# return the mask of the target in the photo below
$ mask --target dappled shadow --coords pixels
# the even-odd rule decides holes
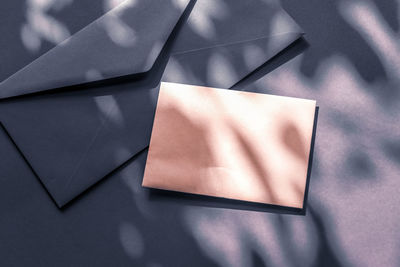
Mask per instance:
[[[282,141],[286,146],[287,148],[291,150],[296,157],[303,161],[307,161],[308,160],[307,155],[308,155],[307,151],[308,149],[303,142],[301,138],[301,134],[297,128],[297,127],[292,124],[289,124],[285,126],[285,127],[282,131]]]
[[[395,0],[391,1],[386,1],[384,2],[377,0],[372,1],[374,2],[378,9],[382,14],[382,16],[394,31],[398,32],[399,31],[400,21],[399,17],[400,15],[399,6],[399,2]]]
[[[325,266],[329,267],[350,266],[348,261],[345,253],[337,242],[335,235],[334,228],[328,229],[325,222],[329,217],[327,212],[317,212],[310,204],[309,209],[309,213],[314,226],[319,238],[318,243],[318,248],[316,257],[314,262],[312,266]],[[331,224],[332,228],[334,226]]]
[[[89,82],[148,72],[150,70],[183,12],[186,5],[182,7],[176,5],[175,1],[139,1],[127,0],[99,18],[89,25],[20,70],[9,77],[0,84],[0,96],[3,98],[74,85],[81,85]],[[189,4],[189,0],[184,0],[185,4]],[[161,9],[164,13],[160,14]]]
[[[8,51],[0,54],[0,61],[3,62],[0,71],[0,82],[35,59],[39,57],[64,40],[84,27],[90,22],[102,15],[104,12],[101,1],[80,0],[76,1],[71,0],[57,1],[53,0],[49,1],[27,0],[29,1],[3,1],[0,16],[2,19],[2,26],[0,42],[3,51]]]
[[[400,164],[400,140],[395,141],[393,140],[385,140],[383,146],[383,148],[385,152],[388,156],[390,158],[394,161]]]
[[[219,200],[194,196],[184,196],[173,193],[159,198],[159,193],[149,192],[152,205],[170,205],[180,210],[173,214],[179,218],[184,213],[187,228],[198,243],[200,250],[223,266],[250,266],[252,261],[269,266],[308,266],[397,265],[399,258],[393,259],[399,245],[393,246],[393,234],[398,225],[397,214],[389,211],[400,202],[396,196],[398,165],[395,141],[387,145],[380,145],[388,140],[396,140],[398,115],[397,104],[393,107],[382,107],[379,90],[382,86],[377,81],[386,81],[390,78],[385,69],[387,62],[381,59],[357,31],[342,18],[333,1],[308,4],[285,1],[285,8],[301,23],[296,14],[302,14],[306,33],[315,37],[307,38],[311,48],[291,65],[282,67],[259,81],[257,91],[303,97],[316,98],[323,109],[319,127],[319,137],[315,147],[318,152],[318,175],[312,180],[307,216],[293,216],[259,212],[253,213],[251,208],[233,208],[236,204],[208,204]],[[373,167],[376,164],[376,179],[369,180],[358,174]],[[308,9],[312,9],[319,20],[326,21],[328,26],[315,22]],[[251,242],[256,243],[259,250],[251,249]],[[396,102],[396,95],[389,95],[390,100]],[[357,159],[355,163],[351,161],[353,157]],[[236,263],[237,257],[243,260]],[[249,87],[245,90],[255,90]]]
[[[339,4],[343,1],[324,1],[314,0],[305,5],[300,1],[295,2],[282,0],[283,6],[296,21],[303,28],[307,34],[306,38],[313,47],[307,51],[307,55],[303,58],[300,70],[307,77],[314,78],[318,68],[324,60],[334,55],[342,55],[349,59],[363,78],[369,82],[374,82],[375,80],[385,78],[387,74],[385,69],[378,56],[370,46],[362,37],[343,17],[339,9]],[[393,10],[396,0],[391,0],[379,5],[387,11]]]
[[[303,264],[299,266],[373,266],[377,265],[398,266],[398,242],[393,240],[393,229],[398,227],[398,215],[393,212],[393,208],[399,205],[396,189],[399,185],[398,174],[399,169],[397,151],[399,108],[399,81],[398,16],[399,8],[398,1],[323,1],[307,4],[302,2],[282,1],[286,9],[304,29],[310,48],[302,55],[250,85],[246,86],[243,90],[255,90],[261,92],[316,99],[321,107],[318,136],[315,148],[316,159],[309,194],[310,201],[307,207],[323,204],[324,208],[308,210],[306,217],[315,219],[314,229],[325,233],[326,238],[320,238],[321,247],[315,264]],[[289,247],[281,240],[286,252]]]
[[[296,40],[301,37],[301,31],[298,27],[282,10],[276,1],[260,1],[254,0],[243,2],[223,0],[219,1],[212,1],[207,0],[197,3],[193,15],[182,30],[179,40],[173,50],[171,59],[164,74],[163,81],[175,82],[224,88],[230,88],[256,70]],[[199,32],[204,26],[211,35],[207,36]],[[259,23],[261,18],[263,22]]]
[[[6,172],[9,177],[16,171],[21,179],[3,179],[2,192],[2,217],[2,239],[9,241],[7,246],[0,244],[5,258],[16,256],[21,260],[27,259],[49,265],[65,261],[66,266],[73,259],[82,259],[83,264],[115,264],[115,259],[126,262],[130,261],[142,266],[148,264],[216,266],[250,266],[254,264],[272,266],[396,266],[399,261],[396,233],[399,220],[395,208],[399,204],[398,191],[399,154],[398,144],[398,82],[395,78],[395,65],[386,59],[396,59],[394,53],[385,58],[385,50],[365,38],[363,24],[352,24],[339,5],[344,1],[282,1],[286,9],[304,29],[310,48],[287,65],[278,64],[260,69],[250,82],[239,84],[238,89],[317,99],[323,110],[319,120],[318,138],[315,147],[318,156],[311,183],[306,216],[291,216],[292,212],[280,207],[261,206],[248,203],[167,192],[155,192],[140,187],[146,152],[127,161],[133,151],[125,151],[126,146],[118,147],[110,157],[118,163],[127,162],[90,189],[90,194],[85,194],[60,211],[48,201],[47,195],[28,171],[24,172],[25,164],[15,166],[10,155],[10,164],[2,164],[2,168],[12,165],[13,171]],[[90,85],[81,92],[64,90],[62,97],[91,95],[88,105],[96,111],[94,117],[106,118],[118,127],[131,116],[130,110],[122,107],[129,104],[130,98],[124,98],[123,94],[115,98],[107,86],[117,83],[122,93],[130,91],[132,79],[126,77]],[[382,24],[398,34],[398,1],[372,1],[377,8],[374,13],[383,16]],[[219,19],[211,12],[206,24],[195,26],[200,39],[208,37],[204,35]],[[226,73],[235,72],[236,64],[246,64],[244,58],[230,63],[222,54],[213,58],[212,62],[227,63]],[[2,54],[11,65],[15,60],[14,71],[24,62],[11,54]],[[65,15],[63,22],[72,34],[74,17]],[[154,105],[155,98],[149,96],[145,102]],[[23,13],[14,12],[16,20],[23,18]],[[200,81],[208,78],[206,73],[197,77]],[[364,179],[370,172],[374,174],[374,179]],[[89,70],[89,78],[97,75],[95,71]],[[59,13],[68,14],[66,5]],[[21,39],[13,45],[22,48]],[[108,111],[108,107],[115,106],[120,109]],[[48,94],[48,100],[52,101],[55,94]],[[386,28],[380,34],[392,34]],[[45,49],[47,41],[43,41],[40,49]],[[67,111],[76,106],[63,106]],[[7,14],[12,9],[2,8]],[[27,236],[40,243],[34,244]],[[17,196],[21,201],[11,202]],[[26,127],[30,131],[36,127]],[[350,1],[357,4],[361,1]]]
[[[188,228],[192,229],[194,237],[204,248],[205,253],[214,256],[215,260],[223,266],[254,266],[261,266],[350,266],[345,252],[341,249],[335,234],[334,217],[318,204],[318,210],[316,210],[311,203],[308,216],[303,217],[255,213],[248,212],[244,216],[236,211],[204,209],[200,211],[186,209],[186,217]]]
[[[252,265],[250,266],[257,267],[267,267],[266,263],[264,261],[257,251],[252,250],[254,251],[251,252],[252,256]]]
[[[153,192],[152,198],[158,200],[172,196],[176,202],[181,195],[189,204],[200,205],[203,200],[205,206],[225,207],[238,205],[235,209],[246,208],[252,210],[279,212],[279,205],[293,208],[281,207],[282,212],[302,214],[305,192],[311,172],[312,156],[312,148],[315,136],[317,115],[311,103],[292,103],[290,99],[283,99],[270,96],[245,93],[236,93],[214,89],[198,87],[187,88],[172,84],[163,84],[158,102],[149,155],[143,186],[234,199],[244,200],[244,202],[213,198],[208,199],[188,194]],[[307,150],[301,156],[296,153],[297,145]],[[298,117],[290,113],[292,109],[305,117]],[[245,201],[265,203],[276,205],[251,204]],[[294,132],[286,130],[288,126],[298,129]],[[239,100],[242,108],[235,111]],[[282,112],[282,104],[287,112]],[[314,114],[314,118],[306,117]],[[274,114],[280,114],[276,119]]]
[[[252,72],[232,86],[232,89],[240,90],[241,88],[245,88],[246,86],[251,84],[263,77],[272,71],[276,69],[285,63],[299,55],[309,48],[309,43],[302,37],[291,44],[269,60],[257,68]]]
[[[152,148],[146,165],[147,179],[143,181],[143,186],[156,188],[167,189],[178,191],[185,191],[194,193],[208,191],[213,195],[215,188],[212,186],[218,186],[218,182],[211,184],[207,183],[207,170],[218,166],[213,151],[214,148],[207,135],[207,130],[201,122],[193,120],[173,103],[168,103],[168,99],[164,99],[162,103],[160,98],[157,105],[157,112],[152,132],[151,143]]]
[[[127,165],[90,192],[90,197],[80,198],[78,203],[73,208],[59,209],[51,202],[43,187],[38,183],[30,169],[25,163],[18,151],[0,128],[0,141],[2,160],[0,165],[2,185],[0,189],[0,206],[2,214],[0,236],[2,240],[0,253],[2,264],[58,266],[71,266],[77,263],[88,266],[109,266],[117,264],[125,266],[131,264],[141,266],[151,266],[157,264],[169,266],[186,266],[196,264],[203,266],[217,266],[214,262],[202,253],[198,245],[184,229],[184,224],[178,219],[178,210],[161,205],[154,207],[149,207],[148,211],[155,211],[156,219],[146,217],[139,208],[140,203],[134,200],[135,187],[140,188],[141,176],[143,172],[146,153],[141,153],[133,159],[140,164]]]
[[[375,178],[376,174],[375,165],[374,163],[366,153],[362,151],[354,152],[351,151],[345,160],[347,167],[352,174],[353,175],[359,179],[366,179]]]
[[[169,51],[179,29],[178,26],[170,37],[157,60],[150,71],[143,75],[120,78],[112,82],[108,80],[84,85],[78,88],[70,87],[2,100],[2,106],[8,127],[12,129],[26,155],[37,155],[29,159],[38,171],[39,175],[46,185],[52,187],[53,194],[60,197],[57,205],[62,206],[86,189],[107,175],[138,152],[144,149],[149,141],[158,91],[158,86],[163,70],[168,60]],[[30,137],[36,140],[33,145],[29,145],[29,139],[19,135],[28,132],[22,128],[34,128],[36,131],[30,131]],[[55,162],[51,166],[58,171],[52,173],[48,165],[49,161]],[[45,146],[47,151],[38,155],[37,151],[42,151]],[[40,118],[39,126],[36,120],[31,117]],[[177,25],[182,25],[185,15]],[[185,14],[189,15],[191,5]]]
[[[52,92],[41,93],[2,101],[3,105],[19,102],[22,112],[32,115],[42,123],[46,122],[52,126],[58,125],[77,129],[76,136],[65,136],[66,146],[83,135],[77,126],[100,121],[106,130],[104,135],[118,142],[110,144],[114,147],[112,153],[96,149],[93,154],[104,159],[105,163],[117,166],[125,162],[121,167],[108,174],[105,179],[85,191],[85,197],[81,195],[58,211],[49,206],[37,206],[40,202],[24,203],[26,208],[36,210],[37,215],[28,231],[41,232],[40,216],[52,218],[57,223],[46,227],[46,237],[55,236],[60,228],[74,229],[75,235],[67,231],[68,236],[63,236],[68,240],[59,247],[68,249],[70,245],[69,238],[87,240],[83,246],[94,248],[87,254],[103,264],[109,263],[102,248],[110,246],[114,248],[106,254],[112,254],[114,259],[120,257],[122,262],[130,260],[140,265],[154,262],[169,265],[183,264],[188,266],[194,259],[197,266],[212,266],[215,261],[202,252],[201,245],[194,241],[190,230],[186,230],[186,224],[182,220],[183,208],[187,207],[180,202],[174,203],[164,201],[160,202],[144,201],[146,190],[142,190],[139,194],[131,188],[130,179],[141,177],[142,172],[134,170],[125,177],[118,179],[123,171],[137,167],[138,157],[132,157],[132,150],[129,146],[134,138],[128,135],[122,145],[118,144],[123,138],[114,136],[120,128],[125,129],[135,111],[132,107],[148,104],[150,108],[155,106],[156,93],[144,94],[142,98],[137,98],[141,91],[152,87],[157,79],[147,78],[153,75],[161,75],[163,64],[167,64],[165,57],[159,60],[158,70],[142,76],[125,77],[90,83],[75,87],[61,88]],[[58,256],[58,248],[54,247],[47,252],[34,249],[19,251],[23,254],[34,251],[48,259],[46,262],[54,262],[51,252]],[[103,140],[97,133],[94,139],[86,139],[74,146],[87,146]],[[35,125],[35,120],[25,124],[26,129],[37,129],[31,135],[43,133]],[[91,79],[100,77],[96,70],[89,69],[86,78]],[[87,113],[78,117],[74,110],[85,105]],[[240,206],[244,203],[230,202],[237,211],[245,209]],[[224,62],[224,55],[214,57],[215,62]],[[38,136],[48,144],[49,140],[57,141],[51,137]],[[33,113],[40,110],[44,112],[50,108],[53,114],[44,115],[40,112]],[[280,207],[269,207],[275,212],[285,211]],[[86,257],[78,252],[72,259]],[[67,157],[72,161],[80,160],[83,158]],[[100,166],[99,161],[94,161],[96,170]],[[102,251],[97,258],[93,256],[96,251]],[[89,128],[101,134],[100,128]],[[58,162],[66,163],[56,157],[51,157]],[[131,127],[143,128],[132,122]],[[52,243],[47,238],[41,244]],[[203,203],[197,207],[200,209],[207,205]],[[217,82],[222,81],[211,73]],[[105,240],[107,244],[96,246]],[[33,150],[38,151],[34,146],[28,146]],[[68,150],[73,151],[73,147],[69,145]],[[245,64],[244,57],[239,61]],[[126,194],[127,188],[133,191]],[[139,167],[143,167],[145,163],[141,162]],[[92,136],[92,130],[87,136]],[[77,252],[75,249],[67,252]],[[86,198],[89,194],[93,198]],[[153,214],[153,219],[148,213]],[[107,147],[103,143],[101,147]],[[80,208],[76,209],[78,203]]]

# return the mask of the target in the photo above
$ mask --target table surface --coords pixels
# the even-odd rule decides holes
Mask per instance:
[[[9,265],[50,266],[125,265],[130,262],[139,266],[284,266],[398,266],[400,262],[399,206],[400,202],[400,92],[400,0],[281,0],[283,7],[306,32],[305,38],[290,49],[302,46],[303,52],[273,71],[268,67],[261,68],[242,84],[238,84],[238,89],[305,98],[318,100],[319,113],[306,211],[305,215],[292,214],[284,210],[243,206],[235,202],[210,201],[189,196],[179,196],[142,190],[140,186],[146,151],[62,210],[57,208],[4,131],[0,131],[0,182],[0,261]],[[15,43],[0,40],[1,62],[13,62],[9,67],[1,67],[1,80],[13,72],[23,61],[53,46],[45,32],[37,38],[22,40],[31,33],[24,23],[26,10],[30,6],[23,1],[9,0],[0,11],[1,33]],[[87,13],[79,13],[75,22],[69,17],[51,20],[50,29],[68,35],[79,29],[79,24],[100,15],[112,1],[105,1]],[[26,53],[18,64],[5,52],[25,46]],[[59,4],[60,11],[69,1],[47,1]],[[80,6],[91,5],[89,0],[81,0]],[[31,0],[31,4],[42,2]]]

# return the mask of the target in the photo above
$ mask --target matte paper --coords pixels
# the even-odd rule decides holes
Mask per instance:
[[[143,182],[143,186],[155,188],[241,200],[293,207],[302,208],[305,189],[316,102],[310,100],[196,86],[162,82],[160,90]]]

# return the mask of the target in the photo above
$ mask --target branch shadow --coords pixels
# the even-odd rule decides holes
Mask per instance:
[[[218,197],[201,195],[167,190],[148,188],[143,189],[148,191],[148,195],[149,201],[162,202],[166,201],[169,202],[184,205],[209,207],[225,209],[245,210],[270,213],[281,214],[301,215],[305,217],[307,208],[308,194],[310,182],[313,158],[318,119],[319,107],[316,107],[315,112],[311,143],[308,163],[306,183],[303,204],[303,208],[296,208],[270,204],[258,203],[246,201],[230,199]]]
[[[163,206],[155,207],[164,220],[152,220],[141,214],[141,210],[132,201],[132,192],[124,182],[124,176],[120,171],[114,174],[113,179],[103,180],[105,186],[97,186],[89,196],[82,200],[80,204],[73,209],[58,209],[49,200],[44,187],[37,183],[34,172],[10,138],[5,129],[0,124],[0,140],[5,163],[1,165],[0,180],[2,181],[0,206],[2,215],[0,234],[2,241],[0,245],[0,253],[2,265],[14,265],[69,266],[77,262],[87,266],[110,266],[114,265],[135,266],[154,266],[150,263],[161,263],[167,266],[188,266],[195,260],[200,266],[218,266],[213,260],[203,253],[198,243],[189,233],[181,230],[185,228],[184,222],[175,216],[166,216]],[[125,225],[132,226],[133,230],[137,229],[138,237],[127,231],[123,231]],[[146,153],[139,153],[135,159],[144,162]],[[126,166],[128,173],[135,173],[136,169],[132,166]],[[163,235],[161,239],[154,243],[154,236]],[[178,216],[178,210],[168,210],[168,214],[173,213]],[[77,247],[74,240],[80,240]],[[132,254],[132,249],[138,253]],[[182,256],[184,250],[188,251]]]
[[[26,1],[22,0],[18,1],[10,0],[5,0],[1,4],[0,16],[2,20],[2,24],[0,46],[5,53],[0,53],[0,62],[8,64],[2,64],[0,71],[0,81],[4,80],[27,64],[36,59],[58,44],[48,40],[32,29],[29,31],[33,31],[29,36],[39,42],[39,46],[32,50],[23,41],[23,36],[24,28],[32,28],[31,22],[27,17],[31,11],[40,11],[41,1]],[[46,15],[45,19],[64,26],[71,35],[77,32],[104,13],[102,6],[102,1],[81,0],[77,1],[72,0],[61,8],[55,7],[63,1],[49,1],[45,3],[48,7],[44,15]],[[40,25],[43,21],[43,17],[35,23]],[[53,28],[52,34],[59,34],[55,28]],[[30,36],[33,34],[35,37]]]
[[[251,84],[260,79],[269,73],[278,68],[282,65],[298,56],[308,49],[310,46],[308,42],[304,37],[301,37],[281,51],[252,72],[232,86],[231,89],[239,90]]]
[[[150,71],[142,74],[125,76],[91,83],[84,85],[74,86],[74,90],[79,90],[75,93],[87,93],[78,89],[81,86],[87,90],[93,90],[97,94],[107,93],[108,92],[107,88],[98,88],[103,87],[127,84],[134,86],[139,85],[149,88],[153,88],[158,86],[165,67],[169,59],[170,51],[173,46],[173,44],[176,39],[180,29],[187,19],[197,0],[191,0],[190,2],[164,46],[159,56]],[[86,189],[60,208],[64,210],[71,206],[71,205],[77,201],[88,192],[108,178],[111,177],[127,166],[140,156],[143,152],[147,150],[148,146],[145,147],[132,155],[125,161],[120,164],[106,175]],[[70,88],[60,88],[59,90],[65,91],[66,93],[70,93]],[[60,93],[51,91],[46,94],[54,94],[58,95]],[[131,88],[123,88],[123,90],[131,90]],[[39,92],[38,95],[43,95],[43,92]]]
[[[123,107],[123,116],[128,117],[135,106],[143,106],[151,108],[153,105],[151,95],[146,93],[142,88],[156,88],[159,84],[164,69],[168,61],[170,50],[182,26],[189,15],[195,3],[195,0],[191,0],[168,39],[155,63],[149,72],[143,74],[121,77],[104,81],[85,84],[83,85],[60,88],[53,91],[42,92],[5,99],[1,99],[0,103],[5,104],[3,108],[7,109],[9,103],[12,110],[14,104],[20,105],[22,114],[33,108],[33,112],[38,109],[41,117],[43,122],[47,119],[52,120],[59,115],[58,111],[63,109],[60,105],[54,110],[54,104],[58,98],[62,100],[65,96],[71,96],[72,101],[82,96],[89,97],[86,105],[95,104],[94,97],[100,95],[122,96],[116,100],[116,104]],[[127,137],[121,135],[115,138],[115,131],[111,137],[114,138],[128,147],[133,149],[130,155],[125,156],[116,162],[107,165],[99,180],[109,177],[127,161],[142,151],[146,144],[139,147],[135,147],[134,142],[130,142]],[[39,171],[42,164],[49,164],[49,160],[42,160],[46,157],[46,153],[40,161],[32,161],[31,165],[36,167]],[[97,135],[90,142],[81,137],[79,141],[82,147],[88,146],[88,152],[94,141]],[[75,115],[79,114],[79,110],[72,109],[68,116],[61,115],[59,118],[67,120]],[[57,159],[68,167],[58,169],[61,174],[64,169],[68,169],[69,160],[61,157]],[[88,191],[87,185],[79,184],[85,179],[78,179],[72,186],[77,187],[85,186],[81,189]],[[104,118],[103,122],[100,122],[100,126],[86,125],[87,128],[97,130],[92,127],[98,127],[97,133],[109,118]],[[55,190],[59,195],[70,194],[68,190],[64,190],[61,192],[49,187],[49,191]],[[94,154],[98,161],[104,160],[105,153]],[[151,122],[152,118],[147,117],[139,113],[141,119]],[[4,122],[5,127],[14,125],[12,121]],[[77,128],[81,127],[80,122],[76,121],[72,126]],[[126,127],[127,132],[132,131],[132,122]],[[48,177],[44,176],[42,182],[47,185],[48,181]],[[59,200],[58,206],[63,207],[65,200]],[[136,90],[141,90],[138,97],[134,98]],[[29,159],[29,150],[24,152],[28,154],[24,155]],[[59,127],[65,127],[66,123],[62,123]],[[47,112],[45,107],[49,108],[52,112]],[[99,109],[96,114],[102,115]],[[19,144],[19,138],[14,141]],[[69,148],[72,152],[74,148],[69,147]],[[129,121],[135,121],[135,117]],[[82,192],[74,196],[82,195]],[[42,131],[46,131],[46,128],[42,129]],[[120,95],[123,92],[127,94]],[[131,100],[130,104],[126,102]],[[141,140],[142,136],[137,138]],[[115,149],[110,152],[114,153]],[[82,157],[86,157],[84,153]]]
[[[8,102],[17,100],[32,99],[44,96],[48,97],[72,94],[74,95],[95,93],[96,95],[109,94],[111,89],[114,92],[120,92],[126,90],[131,90],[135,87],[142,88],[153,88],[158,86],[171,53],[171,51],[177,39],[181,29],[187,20],[197,0],[191,0],[182,14],[163,47],[159,55],[152,66],[149,71],[145,72],[126,75],[93,81],[90,81],[78,84],[44,90],[37,92],[29,93],[22,95],[14,96],[0,99],[0,102]],[[117,87],[127,84],[131,85],[129,89],[123,87],[119,88],[110,88],[111,87]]]
[[[373,49],[353,27],[345,20],[340,12],[339,6],[342,1],[330,1],[326,2],[317,0],[313,0],[306,6],[299,1],[291,1],[283,0],[282,5],[288,12],[305,31],[307,34],[307,38],[314,49],[309,50],[301,62],[300,70],[303,75],[311,79],[316,78],[317,70],[324,60],[334,55],[342,55],[354,65],[358,72],[365,81],[371,83],[377,80],[386,78],[387,74],[384,66],[378,55],[374,51]],[[394,6],[394,1],[391,0],[390,3],[380,4],[380,7],[389,10]],[[320,30],[322,29],[330,29],[328,30]]]

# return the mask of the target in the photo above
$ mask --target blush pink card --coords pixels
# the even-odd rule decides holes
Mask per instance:
[[[314,121],[316,101],[310,100],[270,95],[171,83],[161,83],[155,118],[142,186],[147,187],[219,197],[291,207],[302,208],[305,190],[309,157]]]

